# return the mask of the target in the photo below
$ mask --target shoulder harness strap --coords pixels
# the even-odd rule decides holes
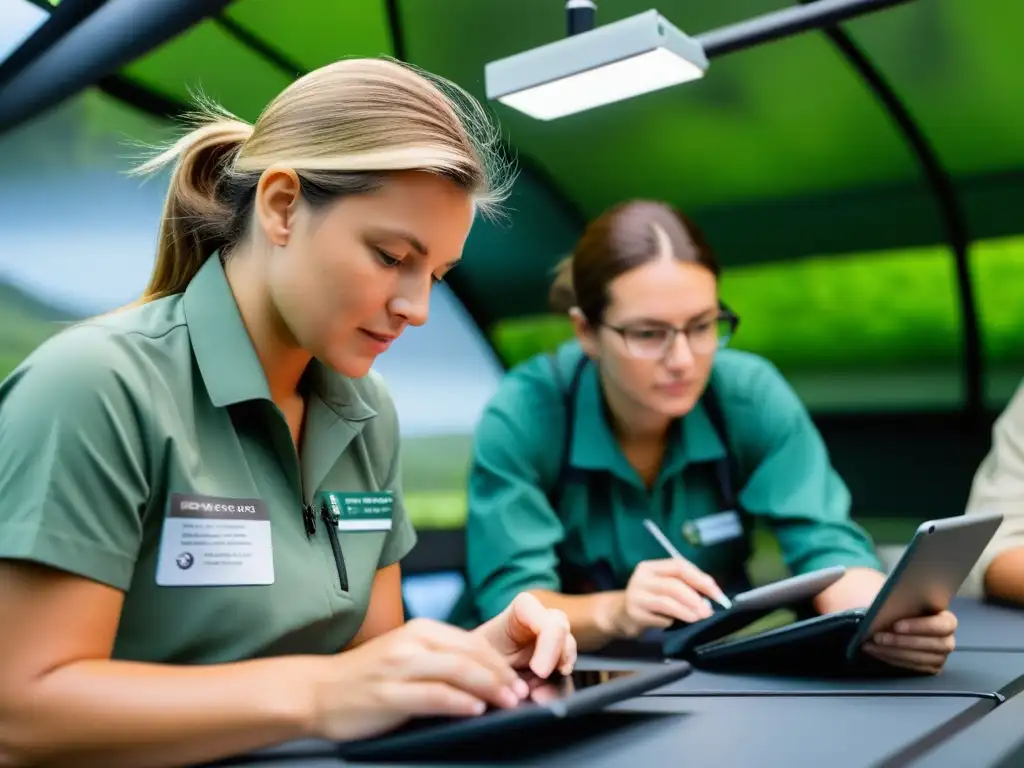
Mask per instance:
[[[730,447],[723,413],[715,391],[709,382],[702,400],[706,413],[726,451],[726,458],[715,463],[715,468],[723,498],[723,502],[729,508],[738,511],[738,497],[736,491],[736,483],[739,476],[738,466],[733,452]]]
[[[563,414],[564,424],[562,449],[557,472],[554,476],[554,481],[547,494],[550,506],[557,511],[569,467],[569,462],[574,434],[576,393],[581,375],[589,360],[586,355],[582,355],[574,369],[572,378],[566,387],[557,356],[557,351],[549,354],[549,359],[553,372],[556,384],[563,397]]]

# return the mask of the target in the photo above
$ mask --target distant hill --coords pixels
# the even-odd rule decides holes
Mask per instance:
[[[43,341],[61,328],[62,324],[79,319],[78,315],[37,298],[12,285],[0,282],[0,378],[4,377]]]
[[[0,312],[10,312],[19,313],[29,320],[45,322],[61,322],[79,319],[81,316],[46,302],[8,283],[0,282]]]

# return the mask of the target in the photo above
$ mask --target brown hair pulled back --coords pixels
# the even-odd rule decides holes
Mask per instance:
[[[719,277],[720,269],[717,258],[700,229],[690,218],[672,206],[659,201],[635,200],[618,204],[603,213],[586,227],[572,255],[562,260],[556,268],[556,276],[549,295],[549,302],[555,311],[564,313],[576,306],[591,325],[601,324],[609,301],[609,286],[619,276],[663,256],[659,230],[668,242],[672,256],[680,261],[698,263]]]

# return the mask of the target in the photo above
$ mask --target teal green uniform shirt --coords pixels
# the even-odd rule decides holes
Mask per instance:
[[[714,576],[745,566],[750,532],[710,544],[694,543],[695,522],[721,511],[721,496],[713,462],[727,455],[702,402],[676,424],[659,476],[650,490],[623,455],[606,420],[596,366],[587,365],[578,384],[569,464],[586,482],[566,482],[557,511],[549,504],[548,493],[558,476],[566,430],[564,396],[555,379],[548,356],[539,356],[516,367],[507,375],[486,408],[476,432],[469,480],[467,534],[467,595],[479,621],[498,614],[518,592],[531,589],[561,590],[560,564],[585,568],[604,560],[621,589],[639,562],[668,556],[641,523],[646,516],[655,521],[683,555]],[[787,565],[794,575],[833,565],[881,567],[869,537],[849,518],[850,494],[830,464],[825,445],[797,396],[771,364],[753,354],[727,349],[717,352],[710,379],[726,423],[728,443],[740,470],[735,489],[749,520],[763,521],[775,532]],[[574,341],[559,349],[558,358],[565,387],[582,352]],[[454,616],[456,623],[473,623]]]
[[[359,380],[344,378],[314,360],[302,382],[308,405],[300,459],[283,416],[271,400],[266,380],[217,256],[213,256],[182,294],[69,327],[41,345],[0,386],[0,558],[37,562],[104,584],[126,593],[113,653],[114,658],[173,663],[208,663],[290,653],[334,653],[348,644],[363,623],[376,570],[399,561],[416,543],[400,492],[399,433],[393,404],[376,373]],[[340,575],[321,509],[336,521],[345,582]],[[303,513],[309,504],[316,510],[316,533],[308,536]]]

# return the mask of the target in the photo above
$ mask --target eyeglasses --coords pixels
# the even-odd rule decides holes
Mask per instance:
[[[665,356],[675,343],[677,334],[681,333],[685,335],[691,352],[698,355],[709,354],[719,348],[728,344],[738,327],[739,317],[724,306],[717,316],[678,328],[670,325],[645,321],[622,326],[605,326],[622,335],[627,351],[637,358],[660,359]]]

